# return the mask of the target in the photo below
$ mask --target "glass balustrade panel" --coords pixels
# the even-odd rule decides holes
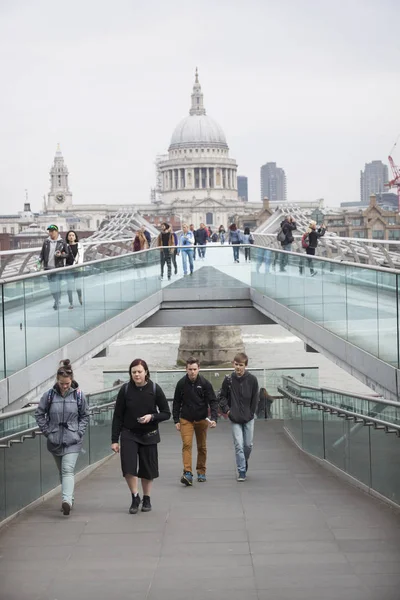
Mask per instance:
[[[60,310],[58,310],[61,346],[75,340],[87,330],[86,325],[85,313],[86,301],[85,278],[85,267],[73,267],[75,268],[65,270],[60,274],[62,279],[61,288],[62,292]]]
[[[322,411],[305,406],[301,406],[302,422],[302,448],[307,452],[320,458],[324,458],[324,432],[323,411]]]
[[[62,274],[54,270],[47,273],[43,272],[39,276],[24,280],[26,308],[25,313],[26,317],[25,321],[26,351],[26,364],[28,365],[36,361],[59,348],[61,344],[60,331],[60,311],[68,309],[65,295],[63,298],[63,285]]]
[[[7,376],[9,376],[25,367],[27,363],[26,332],[26,312],[24,290],[24,280],[13,282],[3,284],[3,301],[4,319],[1,336],[3,345],[6,350],[5,371]]]
[[[381,272],[377,272],[377,292],[378,296],[377,300],[378,312],[377,316],[378,324],[378,345],[377,356],[382,360],[397,367],[399,364],[399,357],[398,350],[399,346],[398,333],[398,310],[397,305],[398,301],[397,284],[398,277],[396,274]]]
[[[5,467],[5,454],[8,449],[6,448],[0,448],[0,523],[6,516],[6,489],[5,484],[6,486]]]
[[[0,337],[0,379],[3,379],[6,375],[5,357],[4,336],[4,328],[5,318],[3,297],[4,295],[4,290],[3,285],[1,285],[0,294],[0,322],[1,326]]]
[[[370,447],[370,434],[371,428],[360,423],[356,423],[352,420],[343,420],[345,439],[343,445],[345,462],[344,463],[346,473],[368,486],[371,486],[371,480]]]
[[[324,413],[324,424],[325,446],[325,458],[340,469],[344,471],[346,470],[346,452],[349,441],[346,435],[346,423],[344,419],[330,413]]]
[[[346,340],[348,335],[347,324],[347,306],[346,283],[346,266],[339,263],[324,262],[322,271],[323,291],[323,323],[321,323],[326,329]]]
[[[291,434],[301,448],[303,443],[302,436],[302,417],[301,406],[298,405],[287,400],[284,409],[284,414],[285,418],[284,422],[285,426]]]
[[[106,319],[106,307],[105,284],[103,262],[89,264],[82,267],[84,284],[84,288],[83,292],[84,296],[83,310],[84,316],[85,332],[103,323]]]
[[[376,491],[380,493],[394,502],[400,505],[400,438],[393,433],[387,434],[380,430],[376,430],[370,427],[371,448],[370,446],[371,458],[371,487]]]
[[[378,345],[378,295],[377,272],[369,269],[347,266],[346,275],[347,311],[348,333],[348,341],[376,356],[379,354]]]
[[[14,444],[5,450],[5,472],[6,516],[13,514],[22,508],[26,506],[41,496],[40,453],[40,440],[38,435],[34,439],[30,439],[20,444]]]
[[[93,413],[90,418],[90,436],[89,440],[90,446],[90,462],[92,464],[104,458],[112,453],[111,448],[111,427],[114,409],[112,408],[105,411]]]

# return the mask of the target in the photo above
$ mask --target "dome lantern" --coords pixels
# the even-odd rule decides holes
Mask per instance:
[[[213,119],[206,114],[206,110],[204,106],[204,98],[198,76],[198,70],[196,67],[195,76],[195,82],[193,86],[193,92],[191,96],[191,107],[189,112],[189,116],[185,117],[176,127],[172,136],[169,151],[178,150],[188,148],[211,148],[224,150],[228,150],[225,134],[219,124]]]

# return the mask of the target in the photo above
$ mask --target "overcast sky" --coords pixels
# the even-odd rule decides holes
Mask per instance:
[[[224,129],[232,157],[238,161],[238,174],[248,175],[250,201],[260,201],[260,165],[273,160],[286,170],[289,201],[303,201],[324,197],[326,206],[359,199],[359,173],[366,162],[378,159],[385,161],[400,132],[400,0],[203,0],[199,3],[177,0],[67,0],[0,0],[0,72],[1,76],[0,111],[1,134],[0,155],[0,213],[22,210],[26,188],[33,209],[41,209],[43,195],[49,193],[49,173],[58,141],[70,173],[70,186],[75,203],[142,203],[150,200],[150,188],[154,183],[154,160],[157,154],[166,152],[176,123],[188,114],[195,67],[198,66],[207,111]],[[393,156],[400,164],[400,140]]]

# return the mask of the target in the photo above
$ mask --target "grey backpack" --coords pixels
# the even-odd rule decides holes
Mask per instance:
[[[281,227],[277,235],[277,240],[280,242],[284,242],[286,238],[286,236],[282,228]]]

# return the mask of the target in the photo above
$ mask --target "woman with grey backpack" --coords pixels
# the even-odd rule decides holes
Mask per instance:
[[[35,416],[39,429],[47,439],[47,448],[54,458],[59,472],[62,491],[62,511],[65,516],[69,515],[74,502],[74,472],[76,463],[82,448],[83,436],[89,422],[89,414],[84,394],[80,389],[77,382],[73,380],[73,373],[70,361],[66,359],[61,362],[56,374],[56,382],[53,387],[44,393],[35,412]]]

